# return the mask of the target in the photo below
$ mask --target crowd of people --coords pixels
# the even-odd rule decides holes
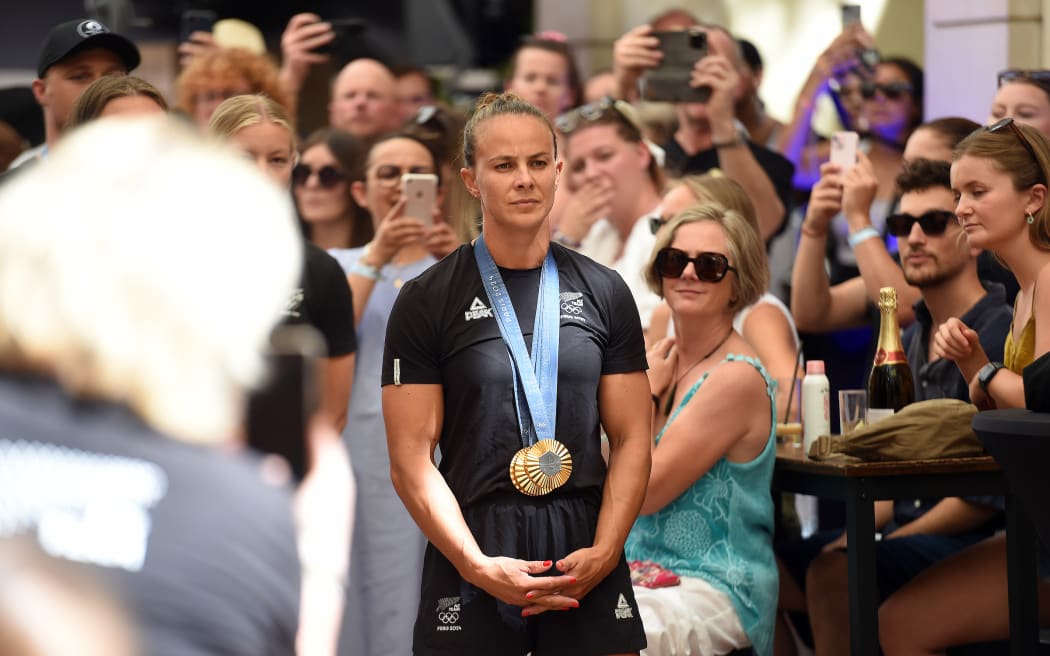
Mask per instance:
[[[468,114],[447,104],[422,63],[354,57],[330,80],[326,127],[303,135],[297,117],[315,110],[301,91],[314,67],[332,63],[333,26],[310,12],[290,17],[276,57],[195,33],[183,44],[173,99],[133,73],[142,61],[136,44],[89,17],[57,24],[43,39],[32,93],[41,110],[44,142],[26,149],[16,134],[0,184],[0,570],[21,571],[29,589],[52,576],[63,581],[36,609],[66,617],[82,653],[219,654],[758,654],[847,654],[850,635],[845,533],[824,511],[819,531],[780,538],[771,487],[778,421],[797,415],[796,384],[807,360],[827,360],[833,388],[861,387],[872,359],[879,289],[893,286],[917,400],[954,397],[983,409],[1025,407],[1024,371],[1050,344],[1050,71],[1004,70],[985,126],[961,117],[923,117],[923,69],[905,57],[869,58],[876,40],[857,22],[835,35],[813,66],[788,121],[769,117],[759,95],[763,62],[756,46],[677,8],[625,32],[613,45],[613,68],[583,76],[569,41],[553,31],[526,37],[509,60],[503,88],[484,94]],[[1009,637],[1002,499],[969,497],[878,502],[876,509],[880,643],[886,655],[926,654]],[[642,100],[638,86],[661,61],[660,36],[669,29],[704,33],[706,50],[682,83],[704,92],[704,102]],[[0,652],[45,655],[48,636],[34,612],[12,612],[6,584],[0,598]],[[841,129],[859,133],[855,162],[829,162],[829,140],[811,121],[819,97],[833,99]],[[289,334],[307,358],[290,396],[263,396]],[[302,430],[277,448],[260,439],[252,403],[297,416]],[[101,571],[104,585],[38,557],[36,550]],[[1050,621],[1050,586],[1040,580],[1043,619]],[[74,619],[86,607],[103,617],[96,626]],[[433,186],[418,199],[406,180]]]

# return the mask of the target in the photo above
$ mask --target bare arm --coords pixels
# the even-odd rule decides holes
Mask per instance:
[[[742,334],[755,351],[771,377],[780,382],[776,394],[778,417],[784,417],[789,395],[795,408],[799,407],[800,401],[787,384],[796,377],[798,365],[797,336],[794,329],[779,308],[769,303],[760,303],[751,310],[744,323]],[[794,412],[787,416],[796,416]]]
[[[281,37],[282,64],[279,73],[279,81],[292,98],[296,99],[312,66],[329,61],[328,55],[315,53],[315,49],[332,41],[335,37],[330,24],[322,21],[321,17],[312,13],[302,13],[292,16]]]
[[[570,553],[556,563],[559,570],[576,578],[576,582],[564,589],[564,593],[580,600],[613,570],[621,557],[624,543],[639,511],[650,474],[650,419],[652,406],[649,381],[644,371],[601,376],[598,391],[599,412],[609,443],[609,463],[593,546]]]
[[[403,196],[379,223],[374,238],[366,247],[358,262],[378,272],[393,258],[401,247],[409,243],[423,239],[426,233],[426,229],[423,223],[417,219],[401,216],[407,200]],[[363,269],[351,270],[348,279],[352,292],[354,309],[354,326],[359,326],[365,308],[378,279],[364,274]]]
[[[349,399],[352,386],[355,367],[355,353],[350,353],[345,355],[325,358],[321,359],[320,364],[323,389],[321,404],[321,415],[336,431],[341,433],[346,424]]]
[[[792,273],[791,309],[797,328],[802,331],[819,332],[862,325],[865,320],[866,300],[863,280],[856,278],[832,287],[825,268],[825,250],[829,221],[841,208],[840,176],[836,165],[826,164],[822,167],[823,176],[813,189],[801,231],[801,235]]]
[[[890,254],[881,238],[870,238],[858,244],[853,250],[865,287],[868,299],[875,303],[879,301],[879,290],[883,287],[894,287],[898,293],[898,320],[903,327],[914,321],[913,305],[921,298],[920,290],[906,282],[901,268]],[[858,162],[855,167],[844,176],[842,208],[851,234],[872,227],[870,208],[878,189],[879,182],[869,159],[864,153],[857,151]]]
[[[388,385],[383,387],[382,403],[391,463],[391,477],[394,487],[411,515],[428,539],[452,564],[464,579],[504,602],[540,612],[545,609],[574,607],[575,599],[555,592],[568,589],[575,580],[572,576],[534,577],[550,568],[551,563],[488,556],[482,552],[464,519],[458,501],[436,467],[433,459],[440,435],[443,418],[443,393],[440,385]],[[542,591],[537,599],[534,591]]]
[[[662,58],[658,38],[651,36],[652,28],[646,23],[629,31],[615,41],[613,51],[613,71],[617,84],[619,97],[631,101],[638,100],[638,81],[645,70],[657,66]]]

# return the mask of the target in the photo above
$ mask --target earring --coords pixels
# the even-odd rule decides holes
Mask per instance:
[[[1030,211],[1027,215],[1027,223],[1030,225],[1034,224],[1035,220],[1033,215]]]

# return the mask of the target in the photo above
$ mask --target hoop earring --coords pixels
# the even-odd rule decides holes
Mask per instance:
[[[1030,225],[1034,224],[1035,220],[1033,215],[1030,211],[1027,215],[1027,223]]]

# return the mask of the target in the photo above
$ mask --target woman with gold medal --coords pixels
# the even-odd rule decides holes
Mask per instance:
[[[472,244],[465,244],[402,289],[389,320],[383,366],[383,402],[394,487],[428,539],[414,640],[415,654],[604,655],[637,653],[646,643],[622,548],[643,499],[650,466],[650,400],[642,332],[635,304],[623,280],[614,272],[550,241],[549,214],[561,169],[553,129],[541,111],[510,94],[484,96],[465,130],[463,182],[483,207],[483,234]],[[600,431],[603,426],[611,444],[608,466],[601,456]],[[434,464],[436,447],[441,446],[441,465]]]

